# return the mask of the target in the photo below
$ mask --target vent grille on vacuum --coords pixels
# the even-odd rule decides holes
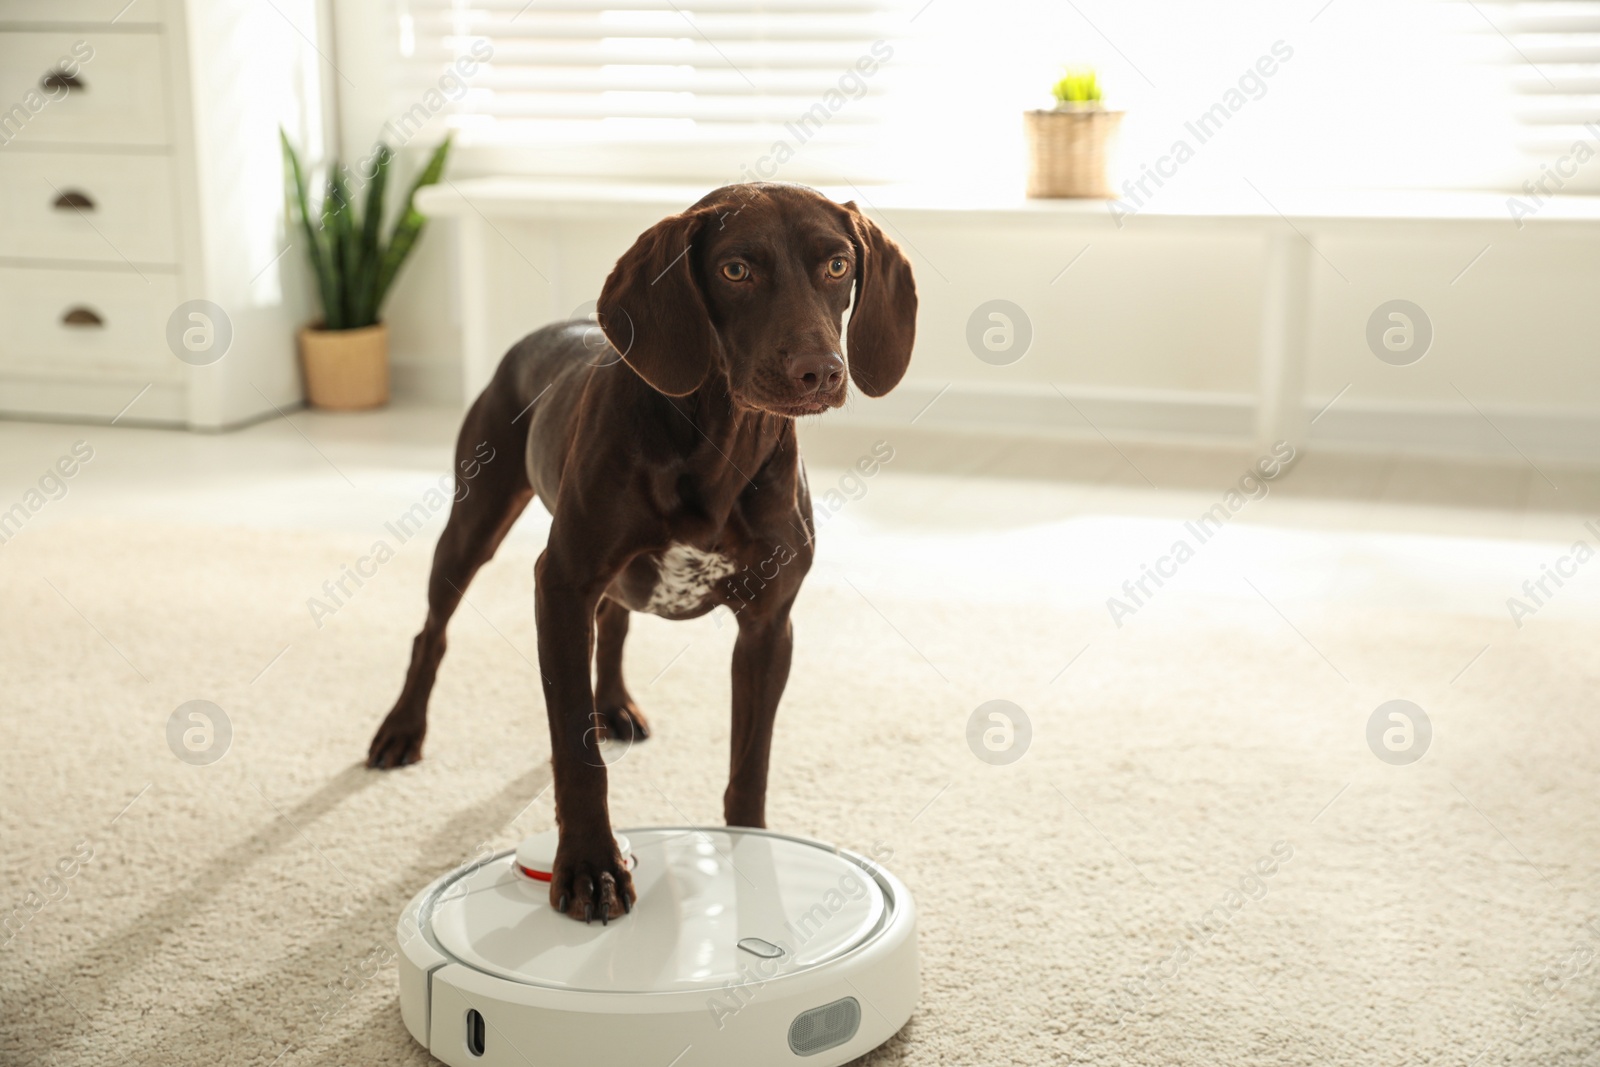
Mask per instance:
[[[842,1045],[855,1036],[859,1026],[861,1015],[859,1004],[854,997],[847,997],[826,1005],[805,1011],[793,1019],[788,1034],[789,1046],[796,1055],[807,1056]]]

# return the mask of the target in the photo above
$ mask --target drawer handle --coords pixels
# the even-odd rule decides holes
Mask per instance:
[[[86,89],[86,85],[79,77],[64,70],[57,69],[49,71],[41,78],[40,84],[41,88],[48,92],[61,91],[82,91]]]
[[[96,328],[104,326],[104,321],[100,315],[91,309],[83,306],[76,306],[67,310],[61,317],[61,323],[65,326],[80,328]]]
[[[53,203],[53,207],[58,210],[71,210],[75,209],[89,211],[95,210],[96,204],[88,194],[75,190],[68,190],[61,193]]]

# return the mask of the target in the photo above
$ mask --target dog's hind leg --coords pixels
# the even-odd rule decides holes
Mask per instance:
[[[455,494],[447,524],[436,547],[428,587],[428,613],[423,630],[415,637],[410,665],[402,692],[371,742],[366,765],[387,770],[419,761],[426,728],[427,704],[446,645],[445,629],[477,570],[489,560],[534,495],[527,474],[524,452],[528,422],[515,423],[516,407],[509,392],[493,385],[477,399],[463,424],[456,448]]]
[[[607,738],[627,742],[646,739],[649,735],[648,721],[631,697],[624,682],[622,670],[623,646],[629,627],[629,610],[621,604],[603,597],[596,614],[595,673],[595,704],[598,723]]]

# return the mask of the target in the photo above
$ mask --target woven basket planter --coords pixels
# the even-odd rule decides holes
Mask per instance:
[[[323,330],[308,326],[299,331],[299,344],[309,403],[314,407],[331,410],[361,410],[383,406],[389,399],[389,370],[387,326],[381,323],[373,326],[346,330]]]
[[[1118,126],[1123,113],[1095,108],[1035,110],[1024,113],[1030,159],[1026,194],[1030,197],[1061,198],[1108,198],[1113,196],[1107,181],[1107,144]]]

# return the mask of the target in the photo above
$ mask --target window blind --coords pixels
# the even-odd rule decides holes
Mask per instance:
[[[906,22],[901,0],[532,0],[396,0],[403,65],[400,103],[427,93],[450,64],[465,56],[489,54],[450,105],[451,119],[470,143],[508,145],[658,141],[765,145],[780,138],[836,143],[869,141],[883,120],[895,32]]]
[[[1591,0],[1503,0],[1475,4],[1476,31],[1483,36],[1496,59],[1506,68],[1512,114],[1517,124],[1520,150],[1536,157],[1564,150],[1580,139],[1600,145],[1600,136],[1585,127],[1600,121],[1600,4]]]

